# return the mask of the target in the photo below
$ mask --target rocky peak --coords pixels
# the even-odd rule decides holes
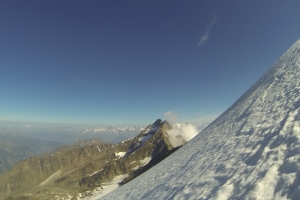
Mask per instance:
[[[160,119],[157,119],[152,125],[153,126],[158,127],[164,122]]]
[[[169,143],[167,131],[173,127],[166,121],[158,119],[154,123],[149,125],[135,137],[123,141],[118,144],[105,143],[97,139],[85,140],[78,141],[73,145],[64,146],[46,156],[40,157],[32,157],[19,164],[19,168],[14,168],[11,172],[0,178],[4,181],[0,186],[0,198],[2,186],[2,191],[6,191],[4,195],[6,197],[12,194],[11,199],[15,198],[15,191],[21,192],[20,196],[26,196],[25,191],[30,191],[37,194],[32,196],[38,199],[38,193],[53,197],[56,196],[65,197],[67,193],[61,194],[61,188],[69,192],[67,194],[77,198],[79,190],[82,196],[89,196],[94,192],[101,189],[107,182],[111,181],[116,177],[123,176],[122,185],[133,179],[156,164],[175,151]],[[36,185],[40,186],[29,189]],[[22,175],[20,180],[18,174]]]
[[[166,120],[162,122],[160,126],[160,128],[166,131],[172,129],[172,125]]]

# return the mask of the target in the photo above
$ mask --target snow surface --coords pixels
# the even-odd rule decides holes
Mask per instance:
[[[102,198],[105,199],[228,199],[300,199],[300,54],[300,39],[269,69],[263,77],[259,80],[240,98],[226,111],[205,129],[184,146],[160,163],[138,177]]]
[[[96,171],[89,175],[87,176],[92,176],[103,170],[103,168],[100,170]]]
[[[152,134],[150,134],[143,136],[143,137],[138,139],[138,142],[142,142],[140,143],[143,144],[147,142],[152,136]]]
[[[140,161],[141,166],[145,166],[146,165],[151,161],[152,157],[145,157],[144,159]]]
[[[98,152],[102,152],[101,151],[98,145],[97,146]]]
[[[125,154],[126,156],[126,152],[118,152],[114,154],[120,158],[124,156]]]
[[[152,157],[146,157],[142,160],[138,161],[139,163],[140,164],[132,169],[135,170],[136,170],[148,164],[152,159]],[[137,162],[135,161],[131,163],[130,164]]]
[[[119,187],[119,183],[125,179],[127,176],[128,178],[128,174],[122,174],[124,175],[120,175],[116,177],[112,180],[106,183],[104,183],[103,189],[99,188],[98,191],[99,189],[98,193],[96,190],[95,193],[92,197],[85,198],[87,199],[94,200],[98,199],[103,196],[118,188]]]

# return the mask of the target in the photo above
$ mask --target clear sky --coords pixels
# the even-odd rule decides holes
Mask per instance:
[[[2,0],[0,4],[0,121],[32,121],[39,122],[132,125],[145,125],[153,122],[158,118],[164,119],[167,112],[178,116],[178,121],[197,122],[210,121],[224,111],[252,85],[300,36],[300,0],[263,0],[240,1],[192,0],[187,1],[177,0],[136,0],[124,1],[118,0],[100,1],[54,0],[48,1],[16,0]]]

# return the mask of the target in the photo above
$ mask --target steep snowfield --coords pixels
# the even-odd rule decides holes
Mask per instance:
[[[277,61],[273,67],[224,113],[187,144],[153,168],[115,191],[103,197],[103,199],[295,199],[300,199],[300,76],[300,39]]]
[[[99,189],[99,192],[95,191],[94,193],[97,193],[91,196],[93,197],[84,198],[84,199],[88,199],[93,200],[97,199],[109,193],[119,187],[119,183],[123,181],[122,180],[128,176],[128,174],[123,174],[125,175],[121,175],[116,177],[112,180],[108,182],[105,184],[104,184],[103,188]]]

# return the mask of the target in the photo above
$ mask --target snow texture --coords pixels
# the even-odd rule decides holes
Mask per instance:
[[[103,196],[118,188],[119,187],[119,183],[129,175],[127,174],[123,174],[125,175],[120,175],[116,177],[112,180],[104,184],[103,188],[99,188],[100,191],[95,191],[95,194],[91,197],[85,198],[87,199],[94,200],[98,199]]]
[[[300,39],[262,76],[253,86],[226,111],[205,129],[184,146],[150,170],[104,197],[103,199],[218,199],[291,199],[295,200],[300,198]]]
[[[145,157],[144,159],[140,161],[141,166],[145,166],[146,165],[150,162],[152,158],[150,157]]]
[[[124,156],[125,154],[126,156],[126,152],[118,152],[114,154],[120,158]]]

